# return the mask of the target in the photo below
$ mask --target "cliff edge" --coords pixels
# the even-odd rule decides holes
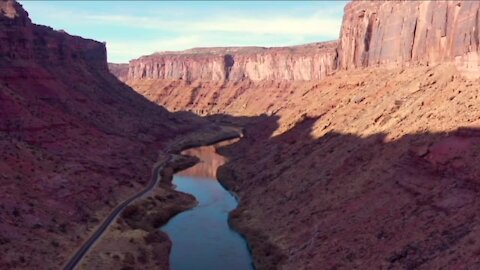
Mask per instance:
[[[210,48],[197,48],[180,52],[163,52],[141,57],[130,62],[126,81],[151,80],[181,80],[189,82],[198,81],[220,82],[249,80],[254,82],[271,80],[280,81],[299,81],[320,80],[340,69],[364,68],[373,66],[390,67],[401,67],[415,65],[433,65],[452,61],[462,73],[469,77],[480,77],[480,62],[478,54],[480,39],[479,29],[480,23],[479,15],[480,3],[474,1],[354,1],[346,5],[339,41],[324,42],[299,46],[274,48],[252,47]]]
[[[337,55],[336,48],[338,42],[328,42],[294,47],[264,48],[258,47],[234,48],[198,48],[180,52],[172,52],[158,53],[132,60],[129,65],[128,80],[183,80],[188,82],[199,81],[220,82],[249,80],[253,81],[272,80],[314,80],[321,79],[336,69]]]

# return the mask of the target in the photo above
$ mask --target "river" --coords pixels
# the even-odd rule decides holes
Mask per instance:
[[[170,255],[170,265],[172,270],[247,270],[254,269],[250,252],[245,239],[239,234],[230,228],[228,221],[228,216],[231,211],[236,208],[238,203],[234,196],[222,187],[215,177],[216,169],[225,162],[224,158],[216,153],[213,146],[195,148],[184,153],[194,155],[202,159],[199,164],[174,176],[173,183],[178,191],[189,193],[196,197],[198,204],[194,209],[178,214],[160,229],[167,233],[172,242],[172,249]]]

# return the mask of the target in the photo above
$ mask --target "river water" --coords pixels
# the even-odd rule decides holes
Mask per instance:
[[[214,146],[191,149],[186,154],[194,155],[200,158],[202,162],[195,166],[174,176],[173,183],[178,191],[189,193],[196,197],[198,204],[195,208],[181,213],[173,218],[161,229],[168,234],[172,242],[172,248],[170,257],[171,270],[246,270],[255,269],[252,265],[252,258],[247,246],[246,240],[240,235],[229,227],[228,220],[229,212],[237,207],[237,201],[232,195],[220,185],[215,176],[217,167],[225,162],[223,157],[215,153]]]

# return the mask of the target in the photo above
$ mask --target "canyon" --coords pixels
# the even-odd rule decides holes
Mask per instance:
[[[32,23],[26,11],[15,0],[0,0],[0,188],[2,195],[0,210],[0,269],[61,269],[115,207],[146,187],[152,177],[160,177],[161,182],[155,190],[125,208],[80,264],[79,269],[169,269],[170,238],[159,229],[172,217],[195,206],[195,198],[174,190],[171,183],[173,174],[198,162],[196,158],[180,155],[181,150],[241,136],[239,141],[215,149],[223,157],[195,168],[191,173],[197,175],[214,172],[223,186],[238,196],[240,205],[230,214],[230,225],[248,239],[256,269],[477,269],[480,264],[479,170],[480,154],[480,88],[478,55],[480,35],[479,3],[472,1],[371,1],[347,3],[339,40],[288,47],[266,48],[261,47],[199,48],[178,52],[160,52],[134,59],[127,64],[108,64],[105,44]],[[188,152],[193,155],[203,150],[198,149]],[[162,169],[154,175],[161,162]]]
[[[232,226],[248,238],[257,269],[369,269],[373,268],[406,269],[478,269],[479,234],[478,167],[479,150],[478,77],[479,3],[472,1],[355,1],[346,5],[339,41],[284,48],[201,48],[178,52],[163,52],[141,57],[122,66],[125,82],[148,99],[173,111],[192,111],[216,122],[229,121],[245,124],[244,136],[238,143],[218,149],[230,161],[218,170],[218,179],[240,197],[240,206],[231,216]]]
[[[169,155],[166,149],[175,140],[193,134],[200,140],[206,137],[211,127],[209,122],[190,113],[171,113],[146,99],[121,82],[109,72],[105,44],[32,23],[27,13],[18,2],[10,0],[0,0],[0,150],[2,157],[0,163],[0,188],[2,196],[0,210],[0,269],[58,269],[62,267],[109,213],[116,206],[145,187],[151,177],[153,165],[159,160]],[[193,203],[193,199],[184,197],[167,187],[160,187],[157,192],[170,195],[172,204],[184,202],[185,209]],[[168,239],[159,238],[154,242],[167,250],[170,244]],[[168,252],[160,263],[168,262]]]

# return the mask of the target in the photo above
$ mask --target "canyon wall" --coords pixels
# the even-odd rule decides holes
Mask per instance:
[[[338,41],[291,47],[275,48],[248,47],[242,48],[206,48],[175,52],[158,53],[132,60],[129,67],[128,80],[184,80],[189,82],[197,80],[218,82],[247,80],[254,81],[277,80],[296,81],[319,80],[339,69],[349,69],[373,66],[400,67],[417,64],[432,65],[444,62],[455,62],[458,69],[468,76],[478,76],[480,72],[480,60],[478,56],[480,35],[479,2],[473,1],[355,1],[346,5],[340,36]]]
[[[479,12],[480,8],[480,2],[476,1],[355,1],[346,5],[340,38],[339,59],[339,67],[345,69],[372,66],[381,66],[396,67],[414,64],[432,65],[444,62],[455,62],[459,69],[471,75],[478,75],[480,62],[478,57],[480,36],[479,32],[480,24]]]
[[[249,80],[253,81],[272,80],[316,80],[321,79],[336,69],[337,55],[337,42],[328,42],[294,47],[270,48],[251,47],[239,48],[210,48],[196,49],[173,53],[173,52],[158,53],[130,61],[128,76],[128,80],[181,80],[189,82],[196,81],[202,81],[217,82]]]
[[[55,31],[50,27],[38,25],[34,25],[31,21],[26,11],[18,7],[18,3],[11,1],[3,1],[0,1],[0,11],[2,15],[0,18],[0,52],[3,62],[11,63],[15,60],[18,65],[22,60],[24,65],[29,65],[28,61],[34,61],[39,64],[52,65],[57,65],[74,64],[79,62],[105,70],[107,69],[105,44],[99,42],[70,35],[62,31]]]
[[[130,61],[128,75],[125,83],[150,100],[173,111],[190,110],[201,115],[227,112],[236,115],[253,115],[268,111],[271,104],[268,98],[258,97],[267,92],[264,88],[281,89],[288,83],[295,82],[299,83],[319,81],[335,71],[337,66],[337,42],[326,42],[300,46],[276,48],[248,47],[213,48],[199,48],[178,52],[164,52],[142,57],[138,59]],[[111,66],[110,70],[120,78],[118,68]],[[288,92],[278,93],[284,96],[293,93],[294,89]]]
[[[0,269],[60,269],[69,258],[113,208],[127,198],[143,189],[151,178],[151,170],[166,143],[180,134],[189,134],[205,122],[188,114],[174,115],[157,105],[152,103],[118,80],[107,69],[105,44],[75,36],[43,26],[33,24],[20,4],[12,0],[0,0],[0,195]],[[117,268],[129,266],[120,261]],[[162,242],[168,245],[168,239]]]
[[[479,168],[476,164],[480,161],[480,112],[474,109],[480,100],[480,80],[470,81],[462,77],[452,64],[432,67],[419,66],[401,69],[358,69],[338,72],[315,84],[297,84],[292,86],[256,88],[245,93],[261,92],[256,97],[261,101],[244,110],[263,108],[262,96],[268,97],[273,113],[254,125],[247,126],[245,136],[237,143],[219,151],[231,161],[219,170],[219,179],[240,197],[240,206],[231,216],[231,224],[246,235],[252,249],[257,269],[287,270],[304,269],[477,269],[480,265],[477,253],[480,247],[480,219],[477,214],[480,209]]]

